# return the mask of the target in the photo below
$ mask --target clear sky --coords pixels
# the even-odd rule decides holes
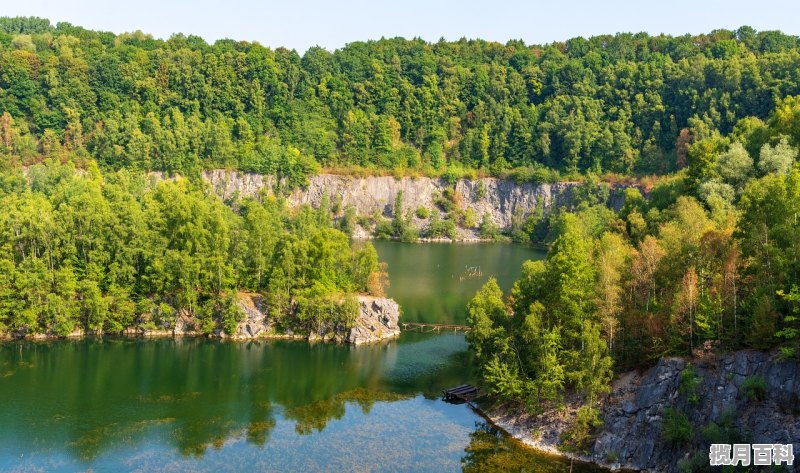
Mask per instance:
[[[707,32],[720,28],[734,29],[746,23],[759,30],[779,29],[790,34],[800,35],[800,0],[551,0],[547,1],[493,0],[476,1],[472,0],[301,0],[279,1],[237,0],[0,0],[0,16],[41,16],[54,22],[65,21],[92,29],[117,32],[140,30],[165,39],[177,32],[200,35],[210,42],[222,38],[256,41],[271,47],[284,46],[303,52],[313,44],[335,49],[353,41],[399,36],[436,41],[440,38],[455,40],[464,37],[504,42],[510,39],[522,39],[529,43],[546,43],[568,39],[572,37],[621,32],[638,32],[678,34]]]

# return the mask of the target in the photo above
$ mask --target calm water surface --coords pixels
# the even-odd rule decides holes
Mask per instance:
[[[114,339],[0,344],[0,471],[110,472],[139,471],[181,472],[186,471],[498,471],[569,472],[569,463],[533,453],[486,426],[482,418],[463,405],[448,405],[437,398],[442,389],[473,380],[471,362],[463,335],[405,333],[396,341],[368,348],[284,341],[236,343],[202,339],[152,340]],[[523,260],[539,254],[523,248],[499,245],[409,245],[379,242],[377,251],[390,263],[391,293],[404,307],[406,320],[463,321],[463,305],[481,283],[480,278],[459,279],[463,265],[481,266],[484,280],[494,273],[507,289]],[[572,471],[594,471],[577,465]]]
[[[464,324],[466,317],[466,305],[480,287],[493,275],[503,289],[508,291],[521,272],[521,266],[524,260],[545,258],[544,252],[520,245],[498,244],[404,243],[378,240],[373,242],[382,261],[387,262],[390,276],[389,295],[398,301],[403,311],[403,320],[411,322],[446,323]]]

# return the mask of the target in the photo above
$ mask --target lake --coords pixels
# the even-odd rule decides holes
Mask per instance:
[[[0,471],[110,472],[255,471],[498,471],[569,472],[570,462],[537,454],[491,428],[467,406],[443,403],[439,398],[442,389],[475,380],[466,343],[462,334],[403,333],[397,341],[363,347],[293,341],[232,342],[194,338],[148,340],[116,338],[42,342],[20,341],[0,344]],[[543,257],[541,252],[513,245],[375,243],[382,260],[388,261],[392,284],[387,292],[403,306],[403,320],[464,323],[466,302],[490,275],[495,275],[507,291],[525,259]],[[585,465],[575,465],[573,472],[597,471]]]

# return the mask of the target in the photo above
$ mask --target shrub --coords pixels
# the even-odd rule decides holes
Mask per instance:
[[[741,388],[743,393],[751,400],[756,401],[763,401],[766,397],[767,387],[768,387],[766,382],[761,376],[753,376],[746,379],[743,383]]]
[[[684,413],[672,408],[665,409],[664,420],[662,426],[662,437],[669,443],[675,445],[683,444],[687,442],[692,438],[693,432],[692,426],[687,417]]]
[[[426,219],[429,217],[430,213],[428,209],[425,207],[421,206],[417,208],[416,212],[416,216],[421,219]]]
[[[486,188],[484,182],[480,181],[476,184],[475,190],[475,194],[476,200],[480,200],[484,198],[486,194]]]
[[[690,404],[694,404],[698,403],[700,399],[698,387],[702,378],[697,375],[695,369],[691,364],[688,364],[681,372],[681,378],[679,391],[687,396],[687,400]]]
[[[435,196],[434,200],[434,204],[438,207],[444,212],[449,212],[456,208],[455,201],[455,193],[449,189],[445,189],[443,193]]]
[[[584,451],[590,446],[597,428],[602,425],[602,421],[599,416],[599,411],[589,406],[582,406],[577,410],[575,423],[563,434],[564,445],[569,449]]]
[[[691,473],[707,471],[708,465],[708,454],[701,452],[695,452],[687,457],[680,459],[677,464],[678,471],[681,473]]]
[[[499,235],[499,231],[498,227],[492,220],[488,212],[485,212],[483,215],[479,230],[481,238],[488,239],[497,239]]]
[[[477,223],[477,214],[474,208],[469,207],[464,213],[463,222],[464,228],[472,228],[476,227]]]
[[[382,239],[391,239],[395,234],[394,227],[392,221],[384,219],[380,219],[382,220],[378,221],[375,230],[375,234],[377,238]]]

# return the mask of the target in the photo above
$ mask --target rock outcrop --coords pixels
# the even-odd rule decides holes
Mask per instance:
[[[239,323],[236,331],[231,338],[240,339],[250,339],[262,337],[272,333],[272,324],[266,312],[266,309],[263,303],[263,298],[260,294],[240,293],[238,301],[239,308],[244,312],[245,316],[243,321]]]
[[[273,321],[269,316],[261,295],[241,292],[238,296],[238,305],[245,316],[231,336],[218,331],[213,336],[243,340],[273,338],[307,339],[311,341],[331,340],[351,343],[357,345],[381,341],[399,336],[400,332],[398,322],[400,311],[398,304],[393,299],[363,295],[357,295],[359,306],[355,324],[352,328],[341,330],[334,328],[332,332],[321,334],[317,333],[297,332],[280,333],[276,332]],[[178,315],[172,334],[178,336],[187,335],[191,336],[199,333],[196,320],[184,315]]]
[[[697,435],[691,445],[669,445],[662,436],[666,408],[673,408],[685,413],[693,426],[695,432],[724,423],[726,416],[746,443],[794,444],[794,452],[800,452],[800,363],[785,361],[775,361],[765,352],[743,351],[721,357],[696,361],[692,368],[697,384],[692,390],[696,395],[695,401],[685,387],[681,390],[682,371],[686,369],[687,361],[677,358],[662,359],[655,367],[640,376],[634,373],[620,379],[613,387],[612,395],[603,410],[604,429],[596,439],[592,452],[593,460],[616,458],[622,466],[653,471],[677,471],[677,463],[693,446],[695,451],[708,454],[708,443]],[[764,380],[763,399],[755,399],[744,389],[748,380]]]
[[[411,177],[397,178],[390,176],[359,177],[325,174],[310,176],[307,188],[294,190],[287,198],[287,203],[291,206],[307,204],[313,207],[319,207],[325,192],[331,200],[340,199],[342,207],[353,206],[359,215],[371,216],[376,213],[390,216],[397,194],[402,191],[404,210],[415,210],[421,207],[433,210],[437,198],[452,187],[443,180],[424,177]],[[510,227],[514,214],[518,213],[525,217],[535,211],[538,205],[546,213],[552,209],[571,205],[574,200],[574,190],[580,184],[573,182],[545,183],[517,183],[513,181],[493,178],[482,178],[473,180],[458,179],[454,188],[454,200],[460,203],[464,209],[473,208],[480,219],[484,213],[488,213],[493,222],[502,229]],[[259,197],[264,192],[271,193],[276,183],[274,177],[223,170],[212,170],[203,172],[203,177],[208,181],[217,194],[226,199],[236,195],[244,197]],[[608,205],[616,209],[622,208],[623,200],[622,187],[613,187]]]
[[[346,341],[352,344],[358,345],[377,342],[383,340],[400,336],[400,329],[398,323],[400,312],[398,304],[393,299],[364,296],[359,296],[359,312],[355,326],[349,332]]]
[[[687,361],[680,358],[664,358],[656,366],[642,373],[631,372],[618,377],[612,385],[612,391],[601,407],[602,426],[588,455],[568,455],[609,467],[655,472],[679,472],[679,462],[690,462],[692,455],[699,464],[708,465],[709,436],[716,429],[728,429],[744,443],[792,444],[796,457],[800,451],[800,363],[793,361],[779,361],[769,354],[755,351],[741,351],[719,357],[710,356],[694,360],[691,371],[687,371]],[[565,409],[535,416],[494,413],[493,418],[500,426],[533,447],[557,453],[561,436],[571,423],[569,416],[574,417],[574,405]],[[683,413],[692,425],[692,441],[671,445],[664,437],[664,420],[668,408]],[[757,379],[763,391],[756,397],[746,388]],[[694,387],[681,389],[683,375],[695,378]]]

